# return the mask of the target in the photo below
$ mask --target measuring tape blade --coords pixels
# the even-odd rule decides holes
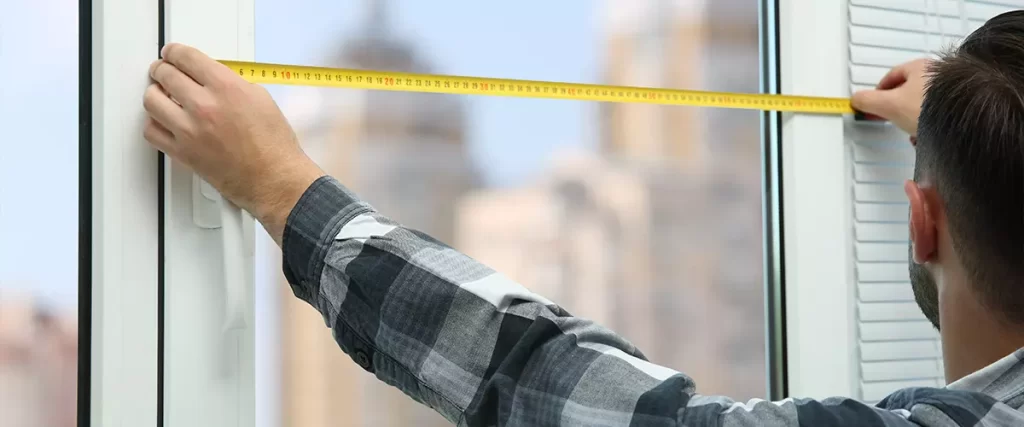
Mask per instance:
[[[839,114],[854,113],[849,99],[769,94],[753,94],[585,84],[493,78],[423,74],[289,65],[234,61],[220,61],[251,83],[296,85],[395,91],[552,99],[689,106],[826,114]]]

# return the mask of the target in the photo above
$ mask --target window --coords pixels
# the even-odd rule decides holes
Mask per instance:
[[[149,82],[144,72],[164,40],[193,44],[221,59],[595,83],[840,96],[877,80],[887,67],[950,42],[1019,0],[915,2],[777,0],[520,2],[506,8],[459,0],[427,3],[410,0],[242,0],[228,3],[197,0],[79,0],[80,56],[66,50],[71,35],[49,30],[37,37],[0,37],[4,102],[0,125],[29,143],[2,147],[0,179],[0,370],[31,348],[49,346],[60,385],[74,384],[74,362],[60,337],[74,336],[75,300],[79,301],[79,426],[217,425],[444,425],[440,418],[365,374],[338,349],[317,312],[292,296],[280,273],[279,250],[249,221],[233,241],[240,254],[222,252],[226,227],[197,222],[197,211],[207,204],[192,173],[158,155],[143,142],[140,94]],[[655,361],[693,374],[703,394],[727,394],[735,398],[852,395],[869,402],[902,385],[939,384],[938,342],[910,304],[902,256],[905,206],[890,187],[912,169],[901,135],[884,125],[855,123],[849,118],[727,110],[271,86],[309,153],[329,171],[385,213],[449,243],[567,307],[623,333]],[[43,3],[0,15],[3,32],[41,31],[32,19],[74,19],[71,5]],[[56,411],[40,412],[2,395],[0,409],[21,424],[70,421],[75,395]],[[51,86],[19,85],[8,62],[49,70],[70,69],[74,57],[81,66],[78,87],[54,74]],[[52,311],[42,316],[6,306],[15,292],[27,293]],[[241,302],[244,327],[223,333],[225,303]],[[54,180],[47,199],[14,184],[30,178]],[[61,268],[37,268],[25,254],[52,253]],[[51,113],[43,124],[23,106],[43,98]],[[246,273],[240,295],[225,286],[228,271]],[[80,127],[74,131],[70,95],[80,90]],[[79,233],[81,246],[35,247]],[[696,323],[720,324],[714,335],[686,326]],[[80,200],[78,228],[70,214]],[[36,381],[36,372],[22,370],[21,378]],[[25,386],[4,382],[0,393]]]
[[[78,351],[78,264],[79,248],[77,244],[79,181],[78,158],[78,83],[73,74],[77,64],[77,3],[72,0],[47,0],[38,2],[6,2],[0,15],[0,127],[5,132],[0,153],[0,410],[6,424],[28,427],[70,427],[75,425]],[[23,70],[31,70],[31,77],[25,77]]]
[[[469,97],[294,87],[269,87],[309,151],[323,167],[387,215],[439,238],[563,305],[575,315],[594,319],[627,336],[651,359],[694,375],[703,393],[723,393],[739,398],[768,397],[762,235],[761,115],[757,112],[525,99]],[[256,61],[480,76],[756,92],[760,83],[758,1],[750,0],[692,2],[672,1],[525,1],[508,8],[462,0],[423,3],[413,0],[368,1],[256,0]],[[443,419],[362,371],[338,349],[318,312],[293,296],[280,273],[279,254],[264,237],[265,255],[259,257],[257,370],[263,425],[442,426]],[[722,327],[712,335],[684,325],[715,323]]]

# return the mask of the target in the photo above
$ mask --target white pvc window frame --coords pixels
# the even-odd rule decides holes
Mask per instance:
[[[777,234],[768,238],[769,245],[775,243],[778,257],[769,266],[769,276],[778,279],[768,287],[779,297],[781,316],[776,328],[784,355],[781,361],[785,396],[818,398],[853,395],[857,392],[856,373],[853,274],[848,262],[852,251],[849,245],[850,214],[845,156],[844,127],[848,125],[850,117],[785,113],[772,115],[776,119],[769,125],[775,144],[768,162],[777,173],[778,182],[770,190],[775,206],[768,206]],[[847,1],[775,0],[777,48],[773,76],[776,91],[784,94],[841,97],[849,96],[847,26]]]
[[[192,209],[192,174],[183,167],[160,156],[141,138],[145,118],[141,97],[150,81],[146,73],[164,41],[190,43],[218,59],[253,60],[254,47],[254,0],[216,1],[186,0],[80,0],[80,43],[82,195],[80,258],[86,261],[81,274],[83,337],[80,369],[79,426],[117,427],[178,426],[253,426],[255,409],[251,254],[247,259],[231,259],[231,263],[244,266],[248,272],[245,327],[224,333],[225,298],[222,248],[219,230],[196,227]],[[253,223],[249,219],[246,224],[252,234]]]
[[[79,396],[79,425],[122,427],[156,425],[158,401],[158,352],[159,198],[157,153],[148,146],[142,137],[144,114],[141,104],[142,95],[149,82],[146,69],[157,56],[158,30],[158,3],[154,0],[83,0],[80,4],[81,30],[82,91],[88,91],[89,102],[81,105],[83,118],[90,124],[83,130],[90,140],[83,147],[89,149],[91,189],[88,208],[90,229],[86,259],[91,259],[80,298],[88,293],[90,319],[79,327],[87,328],[91,338],[82,343],[84,351],[88,351],[88,371],[79,373],[89,392]]]

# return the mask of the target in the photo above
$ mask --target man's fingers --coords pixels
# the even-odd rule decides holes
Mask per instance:
[[[875,88],[879,90],[886,90],[895,88],[900,86],[906,82],[908,77],[908,71],[905,64],[891,69],[879,82]]]
[[[886,118],[892,110],[891,94],[890,90],[900,86],[906,82],[908,74],[908,64],[902,64],[893,68],[885,75],[882,78],[874,90],[863,90],[855,92],[851,98],[851,105],[855,110],[872,115],[879,116]]]
[[[851,105],[855,110],[884,118],[889,120],[894,112],[895,106],[893,100],[894,92],[887,90],[863,90],[854,93],[851,99]]]
[[[144,138],[152,144],[158,150],[166,153],[170,150],[174,150],[174,144],[175,138],[171,132],[158,122],[151,118],[147,118],[143,134]]]
[[[150,75],[153,80],[159,83],[162,88],[175,100],[182,105],[194,105],[196,99],[204,94],[204,89],[195,81],[173,65],[161,60],[153,62],[150,68]]]
[[[187,114],[182,107],[168,97],[168,96],[161,88],[159,84],[153,83],[147,89],[144,95],[143,106],[152,118],[161,124],[163,128],[173,132],[180,132],[187,131],[191,126],[191,122]]]
[[[876,89],[884,90],[896,88],[902,85],[914,74],[919,73],[922,68],[927,66],[929,60],[925,58],[901,64],[891,69],[887,74],[883,76],[876,87]]]
[[[165,46],[162,52],[163,60],[173,65],[182,72],[203,86],[207,86],[222,79],[231,73],[225,66],[196,49],[189,46],[173,43]]]

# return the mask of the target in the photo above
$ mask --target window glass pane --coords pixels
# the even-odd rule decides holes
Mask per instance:
[[[328,171],[388,215],[454,246],[566,307],[572,314],[593,319],[625,335],[653,361],[692,374],[703,394],[726,394],[739,399],[767,396],[762,269],[760,115],[756,112],[625,104],[399,93],[296,87],[270,87],[309,152]],[[458,0],[424,2],[413,0],[256,0],[256,60],[267,62],[543,80],[751,92],[759,91],[757,0],[658,1],[526,0],[504,5]],[[369,376],[338,349],[318,312],[293,297],[280,274],[279,252],[265,239],[260,248],[258,379],[260,418],[271,425],[336,426],[442,426],[445,420]]]
[[[77,319],[78,129],[78,2],[73,0],[40,0],[36,1],[5,1],[0,6],[0,129],[4,130],[0,150],[0,410],[3,420],[0,424],[24,427],[70,427],[75,425],[76,407]]]

